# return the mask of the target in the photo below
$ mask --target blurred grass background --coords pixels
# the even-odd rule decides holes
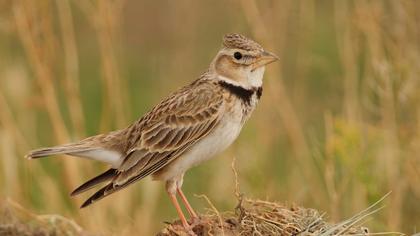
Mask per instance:
[[[103,165],[80,159],[65,157],[48,158],[37,161],[27,161],[23,157],[30,149],[60,144],[124,127],[142,115],[168,93],[198,77],[206,68],[220,47],[224,33],[238,32],[249,36],[280,56],[281,61],[267,68],[263,96],[259,106],[233,146],[217,158],[187,173],[184,188],[194,206],[202,212],[207,205],[202,200],[193,197],[193,193],[206,194],[220,210],[231,210],[235,206],[233,174],[230,169],[231,158],[236,156],[242,190],[247,196],[300,204],[327,212],[332,222],[343,219],[366,207],[388,192],[392,191],[383,210],[366,224],[373,230],[413,233],[420,228],[420,16],[420,2],[415,0],[385,1],[243,0],[215,1],[56,0],[0,0],[0,198],[9,197],[27,208],[40,213],[56,213],[72,218],[92,232],[121,235],[150,235],[162,228],[162,221],[175,218],[176,214],[164,192],[163,184],[144,180],[83,210],[77,208],[90,193],[73,199],[67,195],[70,191],[103,169]]]

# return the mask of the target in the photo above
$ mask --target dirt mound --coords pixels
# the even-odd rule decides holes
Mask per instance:
[[[200,216],[200,219],[192,223],[194,233],[199,236],[216,235],[224,235],[228,236],[235,235],[277,235],[281,236],[304,235],[308,236],[315,235],[368,235],[370,231],[366,228],[359,225],[360,220],[371,213],[376,210],[369,208],[348,220],[335,224],[326,222],[323,218],[324,214],[319,213],[317,210],[305,208],[297,206],[287,206],[273,202],[245,199],[237,206],[234,212],[219,213],[214,207],[206,214]],[[167,225],[157,236],[177,236],[190,235],[183,228],[181,222],[178,220]]]

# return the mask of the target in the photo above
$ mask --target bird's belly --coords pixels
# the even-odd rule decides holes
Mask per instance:
[[[153,175],[153,179],[166,181],[182,174],[187,170],[213,157],[217,154],[226,149],[236,139],[240,132],[243,124],[237,121],[224,121],[211,133],[207,136],[194,145],[191,149],[157,172]]]

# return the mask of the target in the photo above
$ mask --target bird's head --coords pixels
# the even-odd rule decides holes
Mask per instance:
[[[247,88],[254,87],[258,87],[262,85],[262,79],[266,65],[279,59],[275,54],[265,51],[259,44],[254,41],[239,34],[226,34],[223,39],[223,47],[218,53],[213,61],[210,69],[218,75],[222,79],[234,84]]]

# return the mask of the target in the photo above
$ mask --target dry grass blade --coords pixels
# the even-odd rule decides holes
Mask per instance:
[[[216,214],[218,218],[222,233],[223,236],[225,235],[224,229],[223,226],[223,221],[220,213],[210,200],[206,195],[196,195],[196,197],[203,198],[204,198],[211,208]]]
[[[63,55],[65,62],[65,86],[67,97],[68,107],[70,111],[71,120],[74,128],[78,136],[82,136],[85,130],[85,127],[83,114],[82,103],[80,98],[79,79],[79,65],[77,49],[75,38],[74,30],[72,13],[70,5],[69,0],[57,0],[57,9],[60,22],[64,53]]]
[[[347,232],[359,222],[369,216],[375,213],[384,208],[383,206],[381,207],[376,208],[380,202],[382,202],[385,198],[389,196],[391,192],[389,192],[380,199],[373,204],[367,208],[358,213],[352,217],[340,223],[335,225],[327,230],[321,234],[321,236],[340,235],[345,235],[349,233]],[[367,230],[366,234],[370,234]]]

